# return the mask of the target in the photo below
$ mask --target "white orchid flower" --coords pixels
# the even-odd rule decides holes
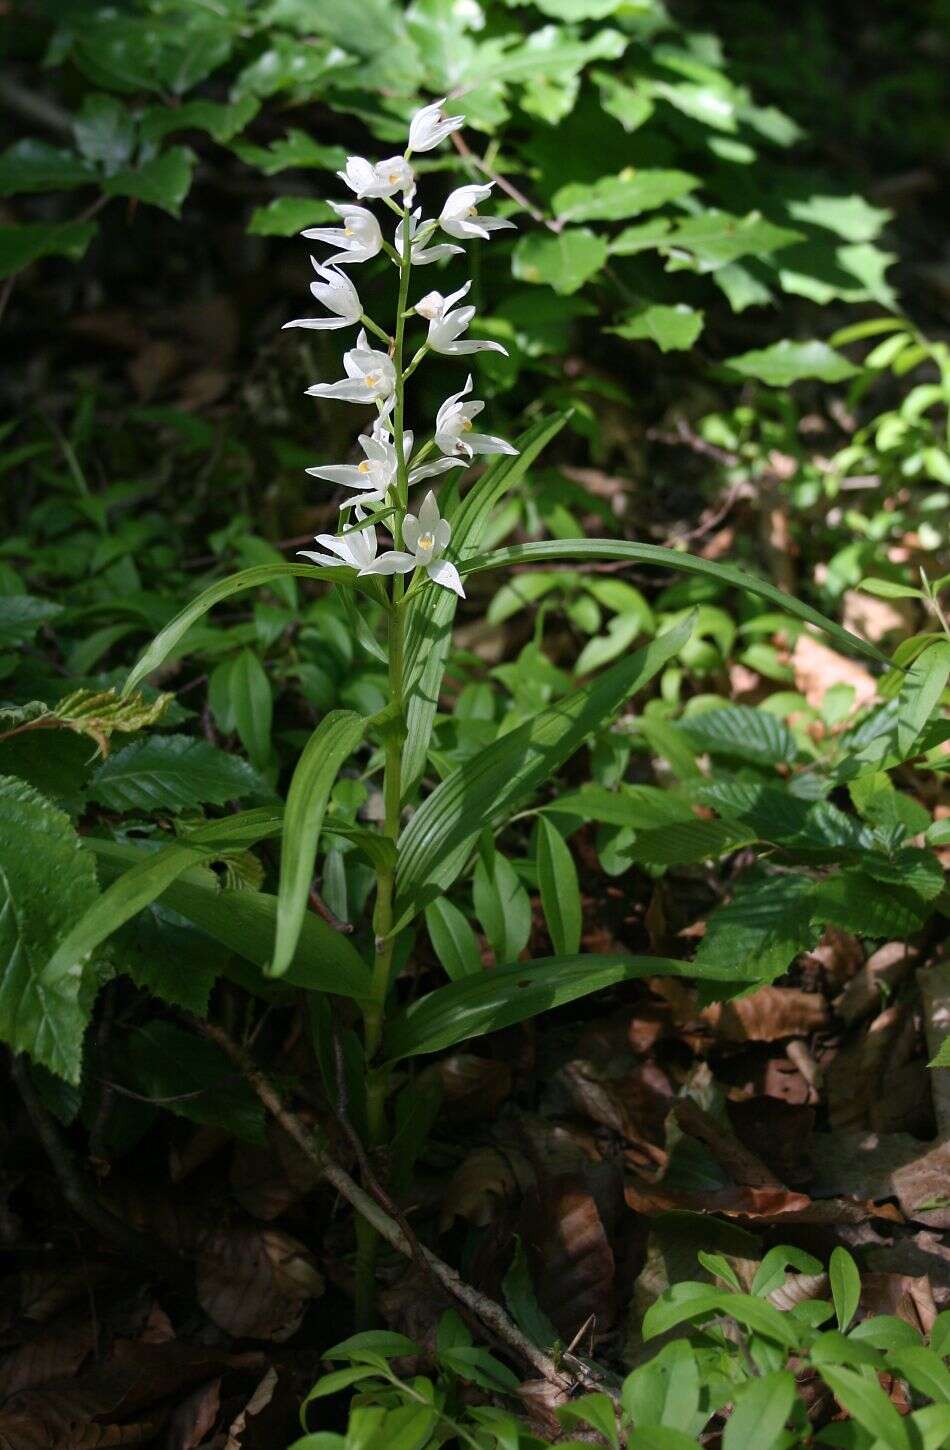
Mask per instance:
[[[447,99],[443,96],[440,100],[418,110],[411,119],[409,131],[409,151],[425,152],[433,149],[464,124],[464,116],[444,116],[441,109]]]
[[[330,553],[299,550],[299,554],[322,566],[349,566],[361,572],[365,571],[375,561],[377,550],[376,527],[370,526],[364,529],[351,531],[344,535],[322,534],[315,537],[315,542]],[[361,522],[366,516],[358,506],[355,511],[357,521]]]
[[[362,316],[362,305],[355,286],[345,274],[330,266],[323,266],[311,256],[311,261],[318,274],[326,280],[322,282],[311,282],[310,289],[315,298],[329,309],[333,316],[313,319],[305,318],[295,319],[284,324],[284,328],[299,327],[316,330],[337,329],[354,325]]]
[[[435,444],[444,455],[462,454],[465,459],[470,459],[475,454],[503,453],[514,455],[519,451],[500,437],[472,432],[472,419],[482,412],[485,406],[484,402],[474,399],[465,403],[459,401],[473,389],[473,378],[469,375],[463,388],[446,399],[438,411],[435,430]]]
[[[343,226],[339,228],[308,228],[301,233],[305,238],[321,241],[342,249],[326,259],[326,265],[360,263],[371,259],[379,253],[383,245],[382,233],[377,219],[370,210],[349,203],[341,204],[330,202],[330,206],[342,220]]]
[[[435,221],[421,222],[421,208],[414,210],[410,218],[410,245],[411,261],[414,266],[426,265],[463,252],[463,248],[453,244],[441,243],[431,247],[426,245],[437,224]],[[395,231],[395,247],[398,254],[402,257],[403,241],[403,222],[399,221]]]
[[[391,406],[395,390],[396,378],[394,365],[388,354],[369,348],[365,329],[360,330],[355,348],[346,352],[343,359],[346,377],[336,382],[315,384],[306,389],[306,395],[331,398],[356,403],[384,402],[384,412]]]
[[[403,541],[410,551],[388,551],[363,567],[359,573],[388,575],[409,573],[418,568],[424,568],[431,580],[465,598],[464,590],[457,570],[454,564],[442,557],[451,537],[451,525],[440,516],[434,494],[430,492],[426,496],[418,515],[406,514],[402,526]]]
[[[462,355],[487,350],[499,352],[507,356],[507,349],[500,344],[492,341],[471,339],[459,340],[460,336],[468,327],[475,314],[475,307],[470,305],[451,311],[454,303],[467,294],[471,286],[470,280],[455,292],[446,297],[437,291],[430,292],[415,305],[415,311],[429,322],[427,345],[435,352],[447,355]]]
[[[336,173],[356,195],[358,199],[392,197],[398,190],[409,196],[415,191],[415,179],[413,171],[403,156],[395,156],[375,164],[361,157],[352,156],[347,158],[346,168]]]
[[[477,209],[479,203],[487,199],[491,193],[493,184],[476,185],[472,184],[455,189],[445,201],[439,219],[442,229],[450,235],[463,239],[478,237],[488,240],[491,231],[514,228],[514,223],[506,219],[481,216]]]
[[[397,454],[388,429],[378,426],[371,435],[360,435],[358,441],[365,457],[359,464],[312,467],[305,470],[309,475],[335,484],[361,491],[357,499],[348,498],[341,504],[341,508],[381,502],[385,500],[388,491],[397,477]],[[411,432],[408,436],[410,449],[412,437]]]

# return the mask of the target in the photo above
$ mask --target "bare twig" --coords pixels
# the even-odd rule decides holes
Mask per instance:
[[[545,226],[554,233],[559,233],[563,228],[563,222],[546,216],[528,197],[509,181],[475,154],[458,132],[453,132],[451,139],[460,155],[528,213],[533,220]]]
[[[285,1104],[269,1079],[253,1062],[243,1048],[214,1023],[197,1021],[193,1025],[222,1049],[239,1068],[258,1098],[311,1162],[320,1169],[326,1179],[376,1231],[385,1242],[406,1258],[416,1257],[410,1237],[395,1218],[387,1211],[317,1144],[309,1128]],[[498,1303],[463,1280],[456,1270],[425,1246],[418,1245],[429,1273],[460,1304],[470,1311],[475,1318],[544,1379],[564,1390],[579,1387],[605,1389],[581,1366],[571,1376],[526,1337]],[[619,1396],[608,1388],[607,1393],[619,1403]]]

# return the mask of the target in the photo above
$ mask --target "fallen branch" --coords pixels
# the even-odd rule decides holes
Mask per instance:
[[[578,1388],[605,1391],[619,1405],[619,1396],[580,1365],[570,1374],[528,1339],[498,1303],[463,1280],[456,1270],[425,1246],[412,1242],[414,1237],[317,1144],[308,1126],[285,1104],[267,1076],[256,1065],[245,1050],[215,1024],[195,1020],[194,1026],[228,1055],[268,1111],[330,1183],[392,1248],[409,1260],[421,1255],[428,1271],[453,1298],[544,1379],[566,1392]]]

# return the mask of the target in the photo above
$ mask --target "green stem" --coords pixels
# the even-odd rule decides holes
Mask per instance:
[[[367,1147],[371,1153],[385,1142],[389,1073],[385,1067],[372,1067],[381,1043],[392,973],[395,875],[394,866],[379,867],[374,917],[375,951],[370,997],[364,1008],[364,1050],[367,1069]],[[384,834],[396,844],[399,837],[402,790],[401,765],[405,734],[403,703],[404,648],[403,581],[401,575],[394,576],[389,619],[388,659],[390,698],[394,717],[384,729]],[[401,518],[408,504],[408,471],[404,445],[405,387],[403,356],[406,304],[411,266],[411,244],[408,214],[403,210],[403,243],[393,359],[396,377],[393,427],[397,466],[396,495],[397,511],[391,525],[397,548],[401,542]],[[370,1328],[375,1320],[375,1273],[379,1242],[377,1230],[362,1218],[357,1223],[356,1306],[357,1328]]]

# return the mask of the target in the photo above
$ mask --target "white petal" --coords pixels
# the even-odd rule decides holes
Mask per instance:
[[[474,452],[483,454],[494,453],[517,455],[518,450],[506,441],[496,436],[473,433],[468,433],[465,440]]]
[[[314,319],[301,318],[292,320],[282,325],[282,330],[297,327],[312,330],[334,330],[354,325],[354,319],[338,316],[328,318]]]
[[[359,571],[361,575],[372,574],[378,574],[387,575],[408,573],[416,567],[415,555],[398,551],[388,551],[377,558]]]
[[[433,492],[429,491],[426,495],[419,512],[418,518],[422,531],[428,533],[435,533],[440,521],[440,516],[437,502]]]
[[[404,544],[415,554],[417,549],[420,532],[420,520],[414,515],[407,513],[404,517],[402,527],[402,536]]]
[[[507,357],[509,355],[507,349],[496,342],[481,340],[463,340],[450,343],[438,349],[449,355],[464,355],[488,350],[498,352]]]
[[[436,476],[454,467],[467,467],[469,460],[465,458],[455,457],[444,457],[433,462],[410,470],[408,477],[409,484],[414,485],[427,478]]]
[[[454,592],[462,598],[466,597],[456,566],[444,558],[433,561],[427,568],[428,577],[438,584]]]
[[[317,565],[323,567],[338,567],[343,565],[344,561],[329,555],[312,551],[298,550],[297,554],[310,560]]]

